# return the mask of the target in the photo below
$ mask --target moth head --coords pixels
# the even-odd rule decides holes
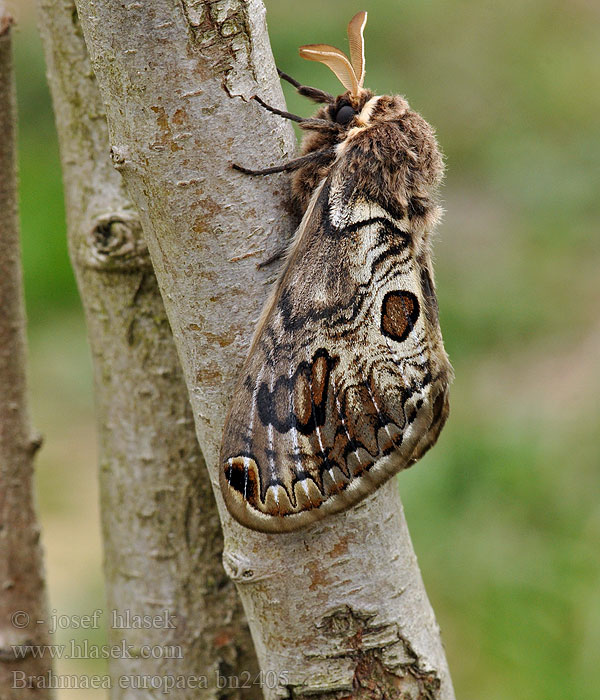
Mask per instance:
[[[300,56],[306,59],[322,63],[329,67],[340,81],[346,90],[344,94],[338,97],[327,109],[327,117],[343,127],[349,126],[352,121],[361,111],[373,94],[363,87],[365,73],[364,38],[363,34],[367,19],[367,12],[363,11],[356,14],[349,23],[347,28],[350,51],[350,58],[342,51],[330,45],[324,44],[305,45],[299,48]]]
[[[367,19],[367,12],[363,11],[356,14],[350,21],[347,28],[350,52],[350,58],[338,48],[325,44],[303,45],[299,50],[301,57],[324,64],[333,71],[346,90],[316,116],[326,118],[346,129],[368,126],[372,121],[372,117],[394,117],[406,110],[406,103],[397,98],[389,104],[390,100],[379,106],[380,98],[374,96],[371,91],[363,87],[365,74],[364,30]]]

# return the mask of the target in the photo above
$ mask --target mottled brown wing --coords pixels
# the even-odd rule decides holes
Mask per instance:
[[[331,513],[344,510],[374,491],[382,482],[420,457],[436,440],[448,413],[447,386],[451,372],[439,330],[428,252],[416,258],[408,219],[395,219],[379,205],[361,200],[358,194],[344,195],[343,172],[334,171],[318,190],[298,232],[283,275],[264,310],[239,380],[226,422],[221,455],[221,488],[230,513],[245,526],[265,532],[283,532],[301,528]]]

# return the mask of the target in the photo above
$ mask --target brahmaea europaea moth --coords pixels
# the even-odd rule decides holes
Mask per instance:
[[[347,90],[338,97],[301,84],[280,72],[302,94],[323,105],[309,120],[272,108],[255,98],[266,110],[294,120],[306,131],[300,156],[285,165],[259,170],[233,166],[253,176],[285,171],[292,172],[292,195],[304,214],[287,253],[283,270],[262,312],[226,418],[220,458],[220,486],[228,509],[241,524],[256,530],[275,533],[295,530],[356,504],[393,475],[414,463],[435,443],[448,415],[448,387],[453,375],[440,332],[432,268],[430,238],[442,211],[435,196],[443,174],[443,161],[431,126],[400,96],[376,96],[364,86],[364,30],[367,14],[361,11],[348,24],[350,58],[330,45],[309,45],[299,49],[302,57],[327,64]]]

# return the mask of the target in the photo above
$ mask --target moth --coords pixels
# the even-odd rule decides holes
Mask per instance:
[[[431,235],[442,213],[436,195],[443,173],[443,161],[431,126],[400,96],[377,96],[363,86],[365,70],[363,33],[368,13],[360,11],[348,24],[350,59],[338,48],[323,44],[302,46],[300,56],[329,66],[346,90],[338,97],[300,83],[280,72],[303,95],[323,105],[308,120],[274,108],[255,98],[268,111],[296,121],[305,132],[301,156],[282,166],[253,170],[236,165],[236,169],[255,176],[284,171],[292,172],[292,194],[304,214],[287,252],[283,270],[261,314],[226,417],[220,460],[220,485],[228,510],[241,524],[258,531],[275,533],[293,531],[358,503],[397,472],[414,464],[436,441],[449,413],[448,388],[453,374],[440,331],[431,257]]]

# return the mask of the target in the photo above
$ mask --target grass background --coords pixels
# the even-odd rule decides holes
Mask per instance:
[[[299,59],[297,45],[324,41],[346,49],[345,23],[356,10],[370,10],[366,33],[367,85],[379,93],[402,93],[436,128],[449,165],[443,194],[446,213],[435,247],[441,321],[448,350],[456,370],[451,417],[435,449],[416,467],[400,476],[399,485],[424,579],[441,627],[459,699],[594,700],[600,686],[600,288],[599,279],[600,53],[598,49],[600,6],[590,0],[457,0],[375,0],[267,1],[268,23],[277,65],[304,82],[338,93],[335,77],[325,67]],[[64,215],[57,144],[31,0],[13,1],[10,5],[18,21],[15,43],[20,129],[20,197],[27,308],[29,317],[31,398],[36,426],[46,437],[38,462],[37,482],[52,606],[59,614],[88,614],[103,606],[91,370],[80,306],[66,252]],[[70,661],[59,664],[60,673],[106,672],[101,662]],[[103,630],[78,635],[73,629],[57,633],[58,642],[75,637],[102,644]],[[307,115],[312,107],[285,86],[289,109]],[[103,692],[64,691],[58,698],[101,698]]]

